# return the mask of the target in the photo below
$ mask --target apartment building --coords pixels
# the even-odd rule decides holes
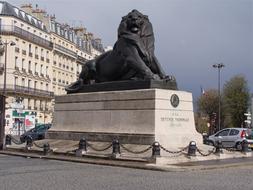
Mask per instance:
[[[3,44],[0,48],[0,93],[3,92],[4,80],[4,64],[6,60],[6,85],[7,99],[6,122],[7,128],[20,128],[24,129],[35,122],[40,123],[49,123],[53,120],[54,98],[55,95],[65,94],[65,87],[76,80],[81,70],[82,66],[86,61],[94,58],[103,52],[103,47],[100,39],[95,39],[92,33],[88,33],[85,28],[73,28],[65,24],[61,24],[57,22],[54,16],[49,16],[45,11],[37,8],[35,10],[30,4],[21,6],[20,9],[4,1],[0,1],[0,40]],[[5,53],[7,56],[5,60]]]

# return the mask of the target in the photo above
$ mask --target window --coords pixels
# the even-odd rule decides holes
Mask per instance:
[[[31,71],[31,61],[29,61],[28,64],[28,71]]]
[[[36,109],[37,108],[36,103],[36,99],[34,99],[34,109]]]
[[[239,134],[239,130],[233,129],[231,129],[229,135],[230,136],[234,136]]]
[[[35,47],[35,53],[37,56],[38,52],[38,47]]]
[[[41,57],[44,57],[44,51],[45,50],[41,49]]]
[[[18,57],[15,57],[15,68],[19,67],[18,66]]]
[[[18,85],[18,77],[15,77],[14,80],[14,84],[15,86]]]
[[[25,78],[22,78],[22,86],[25,86]]]
[[[41,65],[40,68],[40,73],[43,74],[43,65]]]
[[[31,88],[31,80],[29,78],[28,83],[28,88]]]
[[[31,106],[31,100],[32,99],[28,98],[28,107],[30,110]]]
[[[29,44],[29,53],[31,53],[31,44]]]
[[[225,129],[227,130],[224,130],[217,134],[216,136],[227,136],[229,132],[229,129]]]
[[[35,63],[35,69],[34,69],[36,73],[37,71],[37,63]]]
[[[37,89],[37,81],[35,81],[34,84],[34,88]]]
[[[46,91],[50,91],[49,90],[48,86],[50,85],[46,84]]]
[[[46,70],[45,71],[46,75],[48,75],[48,66],[46,66]]]
[[[41,84],[40,87],[41,85],[40,89],[43,90],[43,82],[41,82]]]
[[[21,67],[23,70],[24,66],[25,62],[24,64],[25,59],[22,59],[22,63]]]

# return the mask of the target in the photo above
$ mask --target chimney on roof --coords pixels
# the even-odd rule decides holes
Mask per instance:
[[[33,9],[32,11],[32,5],[30,4],[25,4],[21,6],[21,10],[23,10],[25,12],[29,14],[32,14]]]

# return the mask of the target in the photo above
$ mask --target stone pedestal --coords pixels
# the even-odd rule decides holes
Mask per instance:
[[[53,126],[47,134],[47,138],[54,139],[61,139],[78,140],[84,137],[89,141],[110,141],[117,137],[121,143],[134,144],[145,144],[149,145],[156,141],[166,148],[181,148],[187,146],[191,140],[201,143],[202,139],[201,135],[197,133],[195,129],[192,98],[192,94],[187,92],[161,89],[143,89],[141,90],[133,90],[117,91],[70,94],[62,96],[57,96],[55,100],[55,108]]]

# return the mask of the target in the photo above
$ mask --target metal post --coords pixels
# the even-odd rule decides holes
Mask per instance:
[[[242,152],[246,153],[247,152],[249,151],[248,146],[248,142],[245,138],[245,140],[243,140],[241,144],[242,144]]]
[[[4,144],[5,128],[5,114],[6,94],[6,86],[7,70],[7,45],[10,44],[10,46],[14,46],[15,44],[15,43],[11,41],[9,42],[8,43],[7,40],[4,42],[0,41],[1,45],[4,45],[5,56],[4,67],[4,78],[3,91],[3,95],[0,101],[2,101],[2,108],[1,113],[0,130],[0,150],[3,150],[4,148]]]
[[[112,157],[115,158],[119,157],[120,155],[120,144],[118,140],[116,139],[115,138],[112,142]]]
[[[188,149],[188,156],[196,156],[196,152],[197,148],[196,143],[195,141],[191,141],[189,144]]]
[[[217,141],[215,145],[216,150],[215,151],[216,154],[220,154],[223,153],[222,146],[223,148],[222,142],[222,138],[219,136]]]
[[[50,151],[50,147],[49,143],[45,143],[43,146],[43,155],[47,155]]]
[[[79,156],[80,157],[87,153],[87,142],[85,138],[81,138],[83,139],[80,139],[78,149],[76,151],[76,156]]]
[[[5,115],[6,93],[6,73],[7,67],[6,69],[7,65],[7,40],[4,44],[5,57],[4,68],[4,77],[3,92],[2,103],[3,107],[2,105],[1,117],[1,121],[0,138],[0,150],[3,150],[4,148],[4,143],[5,127]]]
[[[6,135],[5,140],[5,144],[6,146],[11,145],[11,135]]]
[[[220,85],[220,76],[221,68],[225,67],[226,66],[222,63],[218,63],[220,64],[214,64],[213,67],[218,69],[218,104],[219,102],[218,107],[218,131],[221,130],[221,124],[220,126],[221,122],[221,100]]]
[[[31,148],[33,144],[33,138],[30,136],[28,136],[26,140],[26,148],[27,150],[31,149]]]
[[[154,142],[152,145],[152,157],[160,156],[160,149],[161,151],[160,146],[159,142]]]

